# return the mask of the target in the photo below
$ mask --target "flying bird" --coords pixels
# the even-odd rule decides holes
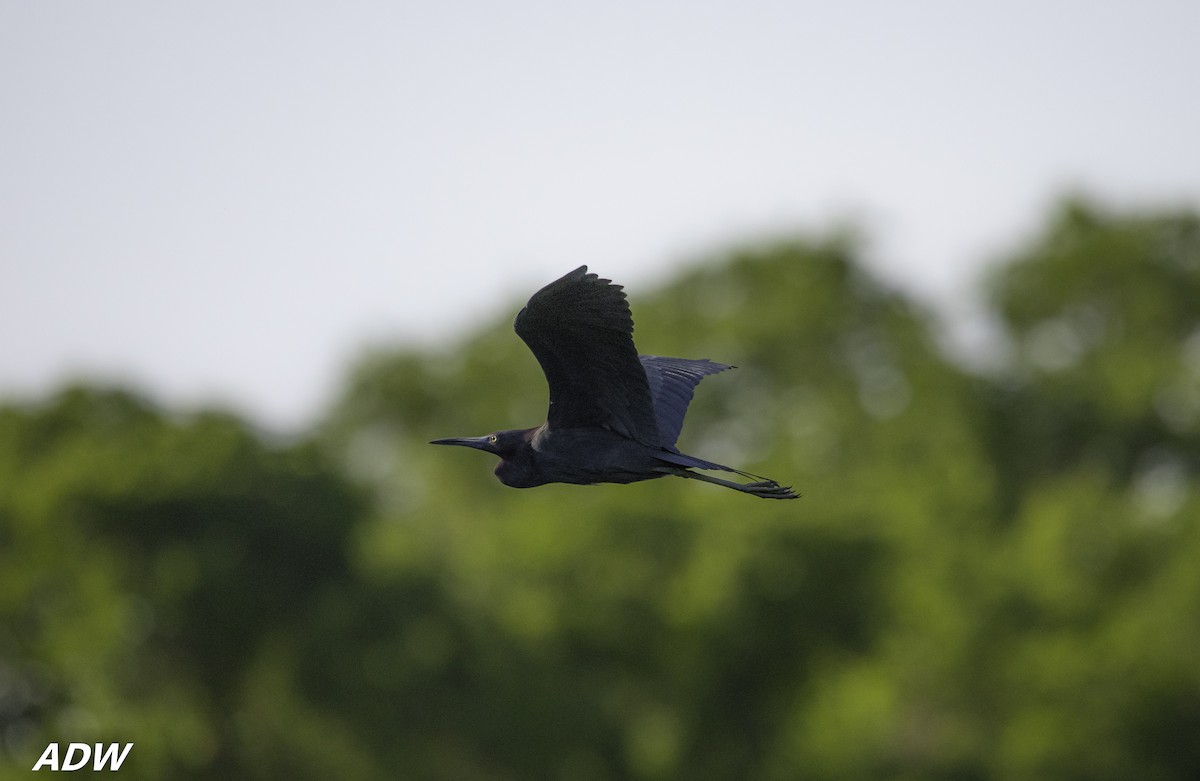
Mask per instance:
[[[467,446],[498,455],[495,476],[508,487],[527,488],[556,482],[574,484],[629,483],[672,475],[711,483],[763,498],[797,499],[792,489],[767,478],[682,453],[675,446],[696,385],[705,377],[735,367],[711,361],[637,354],[633,339],[633,321],[623,288],[580,267],[535,293],[515,318],[514,329],[540,363],[549,387],[547,422],[534,428],[499,431],[485,436],[436,439],[430,444]],[[754,482],[742,483],[702,473],[696,469],[737,474]]]

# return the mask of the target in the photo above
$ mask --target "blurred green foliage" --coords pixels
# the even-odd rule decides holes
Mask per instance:
[[[275,442],[229,414],[170,412],[126,391],[75,386],[37,404],[0,407],[0,775],[25,774],[49,741],[134,741],[121,778],[469,779],[1193,779],[1200,774],[1200,222],[1194,214],[1115,214],[1071,200],[992,277],[988,293],[1008,342],[1009,358],[988,374],[969,373],[942,355],[932,317],[864,272],[851,237],[786,241],[715,257],[654,294],[632,296],[643,352],[730,361],[743,368],[705,381],[690,412],[680,448],[793,482],[805,498],[780,504],[675,479],[625,486],[506,489],[490,476],[491,457],[425,445],[429,438],[535,424],[544,418],[545,388],[535,361],[505,321],[438,355],[403,349],[364,357],[320,429],[300,442]]]

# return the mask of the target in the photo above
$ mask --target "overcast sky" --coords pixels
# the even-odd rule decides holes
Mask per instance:
[[[1200,204],[1200,4],[1194,0],[1121,2],[601,2],[162,2],[109,0],[0,0],[0,398],[42,393],[70,376],[132,381],[170,404],[227,403],[273,427],[299,427],[318,415],[363,345],[404,341],[446,345],[486,319],[508,314],[522,297],[582,262],[628,286],[635,297],[715,249],[786,231],[817,231],[850,219],[867,230],[870,265],[884,277],[947,310],[958,309],[983,263],[1030,234],[1052,202],[1066,190],[1090,191],[1116,204]]]

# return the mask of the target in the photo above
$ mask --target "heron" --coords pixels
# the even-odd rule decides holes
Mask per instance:
[[[553,483],[579,484],[630,483],[669,476],[699,480],[763,498],[796,499],[798,495],[775,480],[683,453],[675,446],[696,387],[703,378],[736,367],[708,360],[639,355],[633,340],[633,319],[623,287],[588,271],[586,264],[537,291],[515,317],[514,329],[539,362],[550,390],[546,423],[531,428],[497,431],[486,436],[434,439],[431,444],[470,447],[499,456],[494,475],[507,487],[528,488]],[[693,470],[733,473],[752,482],[738,482]]]

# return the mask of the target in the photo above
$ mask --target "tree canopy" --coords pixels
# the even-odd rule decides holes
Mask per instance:
[[[786,479],[804,498],[773,504],[689,481],[661,480],[627,486],[504,488],[490,476],[491,457],[426,445],[431,438],[538,424],[545,417],[545,382],[507,317],[446,351],[399,347],[363,356],[321,425],[295,441],[276,441],[225,411],[166,409],[130,390],[77,384],[42,400],[0,406],[0,771],[27,772],[50,741],[135,742],[121,772],[126,778],[557,779],[1180,779],[1200,777],[1200,221],[1192,212],[1113,212],[1079,199],[1065,202],[992,273],[986,292],[1007,347],[1005,361],[976,373],[945,357],[931,313],[865,271],[857,242],[843,236],[797,237],[746,245],[696,265],[657,291],[630,291],[640,350],[720,361],[741,367],[702,383],[679,442],[682,450]]]

